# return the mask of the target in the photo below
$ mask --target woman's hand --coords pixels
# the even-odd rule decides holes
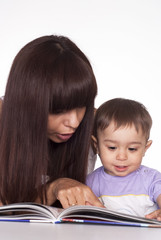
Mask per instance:
[[[50,205],[58,199],[60,202],[63,208],[68,208],[69,206],[78,205],[92,205],[100,207],[104,207],[102,204],[94,194],[91,189],[87,186],[75,180],[68,178],[60,178],[50,184],[47,191],[47,205]]]

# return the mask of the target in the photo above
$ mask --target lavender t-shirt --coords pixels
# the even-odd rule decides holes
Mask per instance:
[[[157,198],[161,193],[161,173],[155,170],[142,165],[140,168],[135,171],[124,177],[114,176],[110,175],[105,172],[102,166],[87,176],[86,184],[90,187],[97,197],[101,198],[100,199],[107,208],[111,210],[122,212],[144,217],[147,214],[159,208],[158,207],[156,202]]]

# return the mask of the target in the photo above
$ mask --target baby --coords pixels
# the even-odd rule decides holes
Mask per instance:
[[[152,120],[150,115],[146,109],[141,103],[127,99],[117,98],[108,101],[101,105],[96,112],[94,126],[94,134],[93,138],[95,147],[103,165],[103,166],[97,169],[88,175],[86,183],[100,199],[107,208],[111,210],[138,216],[158,219],[156,220],[161,220],[161,173],[155,170],[142,165],[140,165],[147,149],[151,146],[152,142],[149,138],[151,126],[152,126]]]

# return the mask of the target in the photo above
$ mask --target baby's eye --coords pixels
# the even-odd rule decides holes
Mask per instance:
[[[115,150],[117,148],[113,146],[111,146],[107,148],[110,150]]]
[[[136,149],[138,148],[131,148],[133,147],[127,149],[130,149],[128,150],[133,152],[138,150]]]

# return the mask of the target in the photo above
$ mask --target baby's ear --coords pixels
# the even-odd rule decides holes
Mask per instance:
[[[143,156],[145,156],[146,151],[149,149],[152,144],[152,140],[148,140],[146,144],[145,149]]]
[[[97,140],[92,134],[92,142],[91,140],[92,144],[91,142],[92,148],[95,154],[97,154],[98,153]]]
[[[146,151],[152,144],[152,140],[148,140],[145,148],[146,148]]]

